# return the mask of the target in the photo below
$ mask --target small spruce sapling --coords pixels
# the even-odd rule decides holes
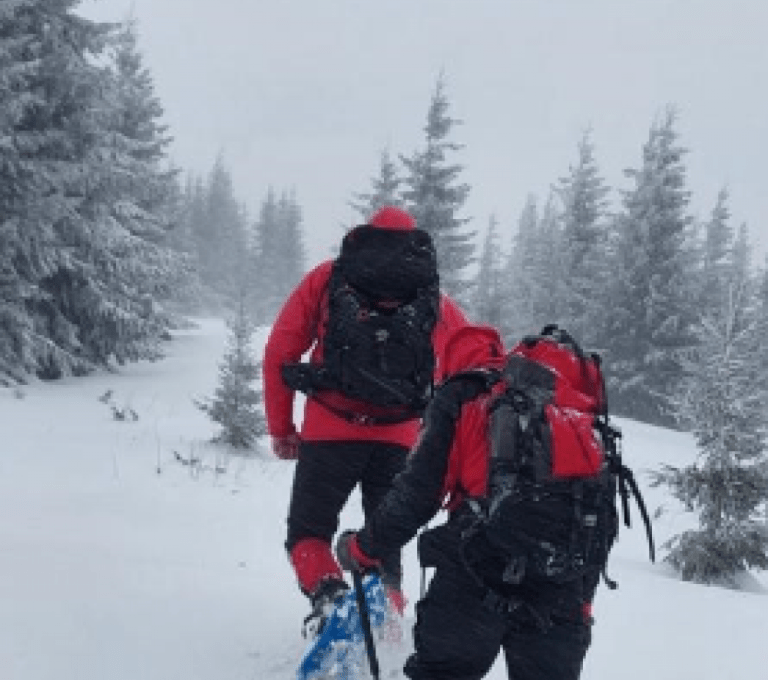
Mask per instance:
[[[212,399],[205,402],[197,402],[197,406],[206,413],[215,422],[221,426],[220,432],[213,437],[212,441],[227,444],[237,449],[250,449],[257,439],[266,433],[265,420],[261,410],[262,392],[252,385],[260,375],[261,364],[252,357],[250,344],[254,329],[254,325],[247,316],[242,298],[235,315],[227,324],[230,331],[227,346],[227,351],[219,367],[219,385]]]

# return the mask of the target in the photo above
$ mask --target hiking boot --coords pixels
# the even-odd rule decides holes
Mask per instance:
[[[343,580],[336,578],[328,578],[321,583],[310,597],[312,610],[303,623],[302,634],[304,638],[315,638],[321,633],[326,622],[335,607],[343,598],[349,587]]]

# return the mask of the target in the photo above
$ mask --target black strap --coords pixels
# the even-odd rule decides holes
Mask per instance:
[[[542,338],[550,338],[560,344],[568,346],[581,360],[588,358],[579,344],[568,331],[562,329],[556,324],[547,324],[542,330],[538,336],[529,336],[523,339],[524,343],[529,346],[533,346]]]
[[[423,409],[426,404],[422,402],[416,404],[416,400],[411,398],[385,381],[380,379],[374,374],[360,366],[355,366],[353,370],[381,388],[385,392],[387,392],[397,398],[404,405],[416,407]]]
[[[440,385],[440,387],[456,381],[463,381],[467,387],[461,397],[463,403],[478,397],[481,394],[490,391],[493,387],[502,377],[502,372],[496,369],[488,368],[478,368],[467,370],[453,374],[444,380]]]
[[[630,491],[634,497],[641,514],[645,526],[649,547],[649,553],[651,561],[655,563],[655,546],[650,518],[641,493],[631,470],[622,464],[619,467],[617,473],[620,493],[622,498],[622,503],[625,514],[625,526],[630,527],[628,496]]]
[[[620,431],[611,425],[608,421],[606,412],[603,417],[596,418],[594,425],[601,432],[606,448],[606,452],[610,471],[614,474],[617,480],[618,492],[621,498],[622,510],[625,526],[631,528],[629,496],[631,492],[640,511],[644,524],[649,546],[650,561],[655,562],[655,545],[650,518],[641,492],[632,471],[623,464],[620,451],[618,447],[618,443],[622,436]],[[603,574],[609,587],[615,587],[610,580]]]

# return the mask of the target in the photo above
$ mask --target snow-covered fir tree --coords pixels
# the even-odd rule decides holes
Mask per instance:
[[[114,25],[87,20],[75,14],[76,0],[19,0],[0,7],[0,132],[5,141],[0,152],[0,198],[5,250],[3,273],[11,303],[3,305],[4,319],[17,315],[12,327],[0,321],[0,333],[7,333],[0,346],[13,348],[16,370],[52,379],[67,373],[80,374],[105,363],[157,356],[166,323],[153,295],[175,263],[145,226],[154,220],[157,204],[138,207],[150,167],[162,154],[124,162],[135,139],[119,123],[129,101],[121,96],[124,79],[108,48],[117,44]]]
[[[731,260],[733,264],[734,276],[744,279],[750,277],[752,263],[751,260],[752,247],[750,243],[749,232],[746,224],[742,223],[736,232],[736,236],[732,250]]]
[[[756,292],[758,303],[758,309],[761,316],[768,324],[768,255],[766,255],[764,259],[763,264],[756,276]]]
[[[48,351],[46,338],[36,332],[25,305],[33,297],[33,291],[19,270],[16,260],[18,253],[29,249],[22,225],[23,210],[14,208],[30,190],[31,178],[23,166],[23,157],[13,144],[0,143],[0,386],[20,381],[37,369],[37,358]],[[19,23],[16,18],[19,8],[12,3],[0,3],[0,140],[12,138],[29,105],[31,81],[35,65],[31,54],[25,58],[22,46],[33,37],[29,27]]]
[[[66,232],[79,231],[82,223],[77,211],[82,202],[83,179],[91,175],[86,155],[93,147],[100,122],[91,112],[104,110],[98,91],[108,86],[106,71],[93,68],[86,57],[101,54],[109,32],[108,27],[76,18],[71,11],[76,1],[42,2],[33,0],[0,4],[0,135],[4,141],[0,148],[0,211],[4,292],[1,347],[12,348],[4,363],[17,378],[32,372],[52,377],[65,373],[82,372],[92,366],[78,339],[78,323],[60,310],[55,288],[55,278],[70,269],[73,252]]]
[[[766,325],[756,312],[753,296],[745,279],[731,279],[727,285],[727,292],[716,314],[711,311],[696,327],[697,348],[682,362],[687,374],[672,402],[681,425],[693,433],[699,450],[698,460],[682,468],[666,466],[654,475],[656,485],[666,485],[687,510],[698,513],[699,526],[673,537],[667,544],[667,559],[686,580],[704,583],[734,583],[737,575],[751,568],[768,569],[768,526],[762,513],[768,503],[768,459],[765,440],[767,420],[768,373],[763,350]]]
[[[670,108],[661,119],[652,126],[648,141],[644,146],[641,168],[624,171],[634,184],[624,193],[623,210],[616,222],[615,256],[605,310],[609,390],[614,408],[620,414],[659,424],[671,424],[672,420],[666,408],[666,398],[675,391],[682,376],[678,354],[693,344],[690,332],[693,308],[686,280],[693,268],[689,239],[691,219],[687,212],[690,195],[685,185],[684,149],[678,144],[674,111]]]
[[[249,308],[253,310],[253,314],[256,321],[265,325],[271,323],[276,313],[284,302],[281,281],[280,262],[278,256],[282,236],[279,229],[278,202],[274,189],[270,187],[261,205],[258,218],[255,225],[255,242],[251,254],[253,264],[249,269]]]
[[[567,318],[567,283],[562,276],[566,266],[566,250],[563,244],[563,231],[560,212],[553,193],[550,195],[540,214],[535,195],[529,195],[517,224],[517,230],[513,236],[511,250],[503,271],[503,310],[501,328],[505,340],[509,343],[517,342],[521,336],[536,333],[549,323],[564,325]]]
[[[198,242],[200,235],[204,233],[206,194],[203,177],[190,171],[185,178],[182,191],[179,218],[181,223],[175,231],[178,236],[177,244],[181,250],[185,251],[191,255],[195,262],[195,266],[199,269],[199,263]]]
[[[408,157],[400,157],[407,171],[402,194],[407,207],[415,217],[418,227],[428,232],[434,240],[437,252],[441,287],[457,301],[465,305],[470,302],[469,298],[471,285],[467,269],[474,261],[476,231],[467,230],[468,219],[459,216],[470,190],[470,186],[457,180],[464,167],[449,160],[450,156],[464,147],[450,139],[453,127],[461,122],[448,114],[449,105],[442,76],[438,81],[429,106],[425,129],[425,147]]]
[[[102,281],[102,299],[97,307],[88,307],[88,313],[102,315],[89,331],[81,327],[81,337],[93,348],[100,363],[112,357],[120,361],[160,356],[160,342],[169,324],[165,303],[178,298],[189,277],[190,265],[170,244],[170,234],[177,215],[179,194],[177,171],[169,165],[167,150],[171,140],[162,121],[163,109],[155,94],[152,78],[139,51],[135,24],[128,21],[109,40],[111,84],[105,125],[107,134],[94,156],[98,161],[99,185],[92,180],[87,214],[96,224],[100,235],[88,246],[96,253],[91,258],[91,275]]]
[[[219,297],[219,306],[226,307],[226,301],[235,298],[241,285],[241,279],[247,263],[247,238],[248,218],[242,204],[236,196],[231,174],[223,158],[219,156],[205,181],[201,215],[196,215],[193,223],[199,269],[202,282],[209,290]]]
[[[119,163],[124,175],[130,178],[143,171],[141,183],[132,181],[131,201],[134,207],[132,218],[134,232],[142,228],[150,240],[164,242],[174,219],[178,196],[177,170],[168,164],[167,150],[171,140],[167,126],[162,122],[163,108],[155,93],[151,74],[145,66],[139,50],[136,23],[127,20],[120,28],[112,46],[115,80],[115,105],[114,109],[115,155],[111,161]]]
[[[505,340],[510,344],[516,342],[522,336],[538,332],[546,325],[552,323],[562,324],[565,306],[564,282],[561,276],[564,266],[564,255],[560,217],[553,195],[550,195],[540,214],[536,199],[532,194],[527,200],[518,222],[517,230],[513,237],[512,248],[504,270],[503,286],[504,292],[504,308],[501,328]]]
[[[401,183],[397,167],[389,151],[385,149],[380,154],[378,175],[371,179],[371,190],[367,192],[356,193],[349,205],[362,218],[362,222],[366,221],[380,208],[387,205],[402,206],[403,202],[399,192]]]
[[[174,299],[175,306],[188,313],[217,313],[221,310],[220,298],[203,282],[200,261],[200,235],[206,233],[205,226],[207,218],[206,207],[206,189],[204,180],[199,174],[187,171],[179,189],[178,204],[172,229],[169,234],[168,245],[180,254],[186,269],[184,284],[180,292],[179,299]]]
[[[258,387],[260,383],[261,365],[253,356],[251,345],[254,327],[247,313],[244,293],[240,296],[235,315],[228,322],[229,332],[227,350],[219,368],[219,384],[212,399],[207,402],[198,402],[199,408],[208,414],[210,418],[220,426],[220,430],[212,441],[223,443],[238,449],[250,449],[261,435],[266,433],[265,419],[261,410],[262,394]]]
[[[529,195],[518,220],[517,228],[513,235],[511,248],[504,268],[502,285],[504,292],[503,312],[500,329],[506,342],[512,344],[523,335],[536,332],[538,319],[535,305],[536,293],[536,270],[535,266],[540,241],[538,233],[539,221],[537,201],[535,196]]]
[[[301,279],[306,270],[306,250],[304,242],[302,211],[294,191],[287,191],[282,194],[278,203],[278,211],[279,231],[281,235],[278,253],[281,269],[281,282],[283,297],[287,296],[290,292]]]
[[[260,323],[270,324],[292,290],[304,274],[306,263],[301,210],[293,193],[285,192],[278,198],[274,190],[270,189],[262,204],[255,228],[255,241],[249,278],[250,308],[254,310],[255,319]]]
[[[490,216],[479,264],[478,272],[475,283],[470,311],[472,316],[477,322],[487,324],[497,328],[501,328],[505,306],[503,282],[504,272],[504,259],[496,216]]]
[[[561,325],[567,317],[568,283],[561,273],[566,272],[568,251],[564,243],[560,214],[553,194],[550,194],[543,210],[537,230],[537,234],[532,265],[534,278],[533,305],[535,312],[534,320],[537,330],[550,323]]]
[[[606,265],[608,258],[608,245],[606,217],[608,188],[600,174],[594,155],[594,147],[589,129],[578,143],[578,162],[571,167],[568,174],[559,180],[555,190],[562,204],[562,246],[563,268],[561,273],[563,301],[563,315],[558,322],[568,329],[586,345],[592,347],[599,346],[603,333],[605,314],[605,293],[609,277]]]
[[[7,386],[25,381],[26,377],[34,372],[37,367],[33,348],[36,336],[32,327],[32,321],[26,312],[25,306],[24,283],[17,275],[11,255],[14,251],[15,231],[13,223],[0,219],[0,386]]]
[[[722,306],[732,280],[731,276],[733,260],[734,231],[729,221],[730,215],[728,204],[728,193],[726,189],[722,189],[718,195],[716,204],[712,211],[710,218],[705,225],[702,264],[702,274],[699,286],[699,303],[708,309],[719,310]]]

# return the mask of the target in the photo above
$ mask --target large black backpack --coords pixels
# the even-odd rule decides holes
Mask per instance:
[[[596,586],[601,574],[612,589],[616,584],[605,574],[607,560],[618,531],[618,498],[622,502],[625,524],[629,526],[629,494],[634,495],[647,529],[651,559],[654,560],[654,545],[647,511],[631,471],[623,464],[619,447],[621,433],[609,421],[600,358],[594,354],[586,355],[566,332],[548,325],[539,336],[526,338],[509,353],[505,368],[488,383],[493,385],[489,402],[488,429],[490,453],[487,496],[467,502],[475,518],[461,545],[466,565],[484,582],[477,568],[478,556],[497,555],[502,566],[501,584],[519,584],[526,580],[565,583],[582,579]]]
[[[343,240],[340,254],[334,264],[328,288],[328,319],[323,342],[322,364],[294,364],[283,367],[283,378],[290,387],[301,390],[347,420],[360,423],[395,423],[414,418],[422,413],[432,393],[435,361],[431,335],[438,318],[439,292],[436,256],[432,240],[425,231],[381,229],[364,225],[351,230]]]

